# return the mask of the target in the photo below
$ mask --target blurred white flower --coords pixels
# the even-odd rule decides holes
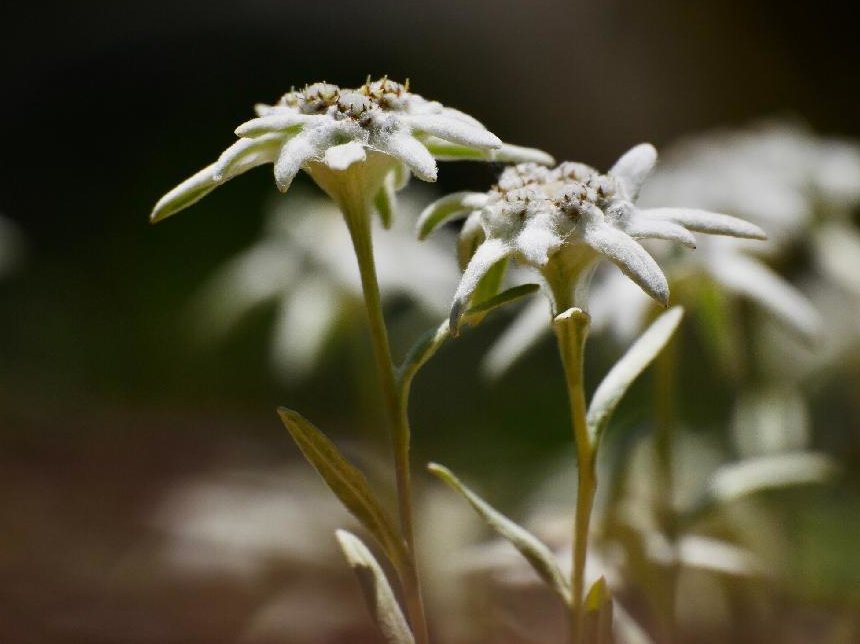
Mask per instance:
[[[197,331],[205,339],[224,337],[250,312],[263,303],[278,303],[272,343],[272,364],[282,378],[300,379],[313,369],[337,323],[360,311],[362,296],[360,278],[355,268],[350,237],[336,206],[324,197],[300,193],[287,205],[278,205],[271,210],[263,237],[250,248],[231,260],[211,279],[197,298],[193,308]],[[443,317],[448,309],[450,294],[457,284],[459,273],[450,256],[451,236],[445,235],[429,244],[419,243],[414,237],[411,224],[418,211],[415,198],[406,198],[400,204],[405,216],[397,219],[390,230],[373,234],[375,257],[383,298],[406,297],[424,313],[435,319]]]
[[[442,202],[446,218],[469,213],[471,221],[480,221],[479,231],[468,221],[462,234],[475,241],[476,248],[465,270],[454,299],[451,314],[451,329],[456,329],[461,314],[484,275],[500,260],[510,258],[538,270],[545,281],[556,313],[570,307],[571,290],[585,288],[598,258],[607,257],[645,292],[663,305],[668,304],[669,290],[665,276],[655,260],[636,240],[661,239],[676,241],[694,247],[696,241],[690,231],[759,239],[766,236],[757,226],[731,216],[686,208],[640,208],[634,205],[643,183],[656,164],[657,152],[650,144],[641,144],[626,152],[605,175],[581,163],[566,162],[552,169],[532,164],[521,164],[505,170],[496,186],[483,196],[473,193],[461,193],[462,208],[452,207],[450,200]],[[442,221],[439,204],[426,209],[421,221]]]
[[[389,210],[387,202],[396,190],[404,186],[411,172],[424,181],[436,181],[436,158],[474,158],[498,160],[551,162],[551,157],[539,151],[505,145],[473,117],[410,92],[407,86],[383,78],[373,82],[369,80],[358,89],[347,89],[326,83],[314,83],[299,91],[290,91],[274,105],[257,105],[258,116],[235,129],[239,140],[224,151],[218,160],[197,173],[165,195],[156,205],[150,218],[154,223],[191,205],[228,180],[260,165],[273,162],[276,185],[282,192],[287,190],[300,169],[304,169],[335,200],[376,199],[378,210]],[[343,173],[356,164],[359,170],[350,174],[350,186],[344,185]],[[344,194],[356,190],[362,194]]]
[[[777,122],[766,122],[741,130],[720,130],[680,142],[669,150],[659,170],[641,193],[641,203],[682,204],[736,214],[758,224],[768,231],[771,247],[777,247],[806,234],[814,219],[841,217],[860,204],[860,146],[854,142],[820,137],[796,124]]]

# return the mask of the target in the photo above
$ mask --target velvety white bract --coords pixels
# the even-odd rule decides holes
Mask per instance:
[[[541,272],[557,307],[563,310],[558,299],[569,297],[570,290],[586,281],[599,257],[608,259],[650,296],[666,306],[669,293],[666,278],[655,260],[637,241],[643,239],[666,239],[694,247],[696,242],[690,231],[757,239],[765,239],[765,233],[758,227],[735,217],[699,210],[676,208],[638,208],[634,202],[656,161],[657,151],[648,143],[632,147],[605,175],[582,163],[566,162],[552,169],[534,164],[522,164],[506,169],[495,186],[482,198],[472,193],[462,193],[442,200],[426,209],[419,221],[419,233],[424,234],[445,220],[460,216],[467,216],[461,250],[474,249],[456,293],[451,313],[451,327],[455,330],[461,314],[481,279],[494,264],[504,258],[512,258]]]
[[[437,174],[436,158],[468,158],[490,160],[553,162],[551,157],[540,151],[506,145],[474,118],[410,92],[407,86],[383,78],[352,90],[325,83],[316,83],[286,94],[275,105],[256,105],[257,117],[240,125],[236,130],[239,140],[224,151],[215,163],[200,171],[164,196],[156,205],[151,216],[152,221],[158,221],[192,204],[226,181],[258,165],[273,163],[276,185],[282,191],[287,191],[299,171],[317,163],[331,171],[344,172],[354,164],[375,162],[368,187],[376,192],[384,176],[394,172],[406,177],[411,173],[425,181],[435,181]],[[320,176],[310,172],[316,181]]]

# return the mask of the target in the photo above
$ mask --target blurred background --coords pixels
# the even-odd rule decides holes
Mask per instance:
[[[368,74],[410,80],[413,91],[474,115],[504,140],[606,168],[629,146],[647,140],[666,153],[666,170],[656,196],[755,217],[759,189],[791,192],[787,232],[761,261],[792,285],[789,300],[756,307],[757,294],[730,288],[714,301],[730,304],[744,368],[689,325],[677,343],[677,486],[691,488],[683,472],[701,473],[775,453],[824,458],[835,473],[827,481],[753,494],[707,516],[696,530],[744,549],[739,577],[682,575],[677,632],[667,635],[649,591],[662,564],[621,570],[621,593],[632,613],[654,636],[692,642],[860,642],[860,397],[858,252],[860,56],[850,2],[810,7],[770,1],[626,2],[535,1],[337,2],[152,2],[7,3],[0,11],[5,169],[0,178],[0,640],[17,643],[180,642],[358,642],[374,636],[356,585],[345,570],[331,534],[334,527],[353,525],[304,463],[273,411],[279,404],[302,410],[387,486],[385,439],[363,320],[339,238],[303,218],[311,210],[337,223],[308,181],[280,197],[266,167],[231,182],[188,211],[153,228],[146,219],[160,195],[218,156],[257,102],[273,102],[292,86],[322,80],[357,88]],[[572,457],[560,365],[546,337],[495,379],[484,378],[483,358],[517,314],[510,310],[443,349],[416,381],[412,406],[415,467],[432,460],[448,464],[501,508],[553,538],[551,502],[569,503],[564,466]],[[458,614],[431,592],[441,642],[555,641],[533,624],[558,624],[559,614],[521,575],[497,570],[495,545],[454,498],[418,470],[424,520],[438,531],[423,538],[445,563],[424,564],[442,588],[452,574],[475,610]],[[441,296],[394,288],[386,308],[397,355],[440,318],[457,278],[452,236],[426,250]],[[632,473],[617,489],[628,501],[650,481],[642,456],[653,430],[652,378],[648,375],[634,390],[610,432],[612,471]],[[273,237],[302,260],[247,301],[247,311],[223,310],[217,296],[245,292],[229,275],[258,243]],[[403,193],[405,237],[419,208],[446,191],[486,189],[500,169],[490,164],[444,163],[436,186],[412,185]],[[290,318],[282,298],[309,276],[322,276],[328,305],[324,326]],[[591,388],[632,339],[607,325],[595,335],[588,364]],[[772,314],[807,304],[818,312],[817,330],[774,327]],[[735,149],[752,173],[767,163],[760,180],[732,183]],[[688,163],[707,190],[672,191]],[[781,232],[778,206],[757,220]]]

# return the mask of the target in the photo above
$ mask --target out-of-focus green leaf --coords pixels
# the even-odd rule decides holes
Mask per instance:
[[[373,493],[363,473],[345,459],[331,441],[316,427],[295,411],[279,407],[278,413],[285,426],[310,464],[315,468],[338,498],[378,542],[397,569],[401,570],[407,560],[405,543]]]
[[[387,643],[392,644],[414,644],[414,638],[386,577],[381,567],[367,547],[353,534],[344,530],[336,530],[336,536],[349,564],[355,572],[372,616]]]
[[[583,617],[583,641],[595,644],[614,644],[613,627],[613,601],[604,577],[600,577],[591,587],[585,597]]]
[[[374,201],[374,206],[382,224],[385,229],[389,229],[391,226],[393,214],[396,207],[396,200],[394,188],[394,184],[395,180],[394,173],[390,173],[385,178],[382,185],[375,196]]]
[[[715,360],[728,376],[738,378],[743,370],[743,356],[738,329],[740,328],[732,313],[732,302],[715,282],[708,280],[698,280],[695,284],[695,292],[696,308],[694,317],[702,335],[705,345],[714,356]]]
[[[452,472],[443,466],[431,463],[427,469],[465,498],[477,513],[501,536],[510,542],[521,553],[543,581],[561,597],[568,606],[571,600],[569,584],[559,569],[551,550],[535,536],[496,510],[463,484]]]
[[[631,384],[654,359],[673,335],[683,315],[683,308],[674,307],[660,316],[637,340],[607,374],[593,395],[588,411],[587,417],[589,432],[596,446],[614,411]]]

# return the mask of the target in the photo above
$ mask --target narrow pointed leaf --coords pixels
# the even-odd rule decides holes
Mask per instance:
[[[468,192],[464,191],[448,195],[434,202],[422,211],[417,222],[418,238],[423,240],[439,226],[459,217],[464,217],[474,210],[481,207],[486,201],[485,193]]]
[[[408,386],[416,373],[435,353],[438,349],[450,336],[450,328],[447,320],[437,328],[429,330],[418,339],[409,350],[398,370],[398,379],[402,386]]]
[[[414,638],[386,577],[381,567],[367,547],[354,535],[344,530],[336,530],[336,536],[349,564],[353,569],[357,576],[370,612],[377,626],[388,644],[414,644]]]
[[[285,426],[310,464],[314,467],[337,497],[379,543],[396,568],[400,569],[406,560],[405,545],[387,514],[373,493],[363,473],[345,459],[332,442],[317,428],[298,413],[282,407],[278,409],[278,413]]]
[[[631,384],[654,359],[667,343],[675,331],[683,315],[683,307],[675,307],[661,315],[629,349],[621,359],[617,362],[599,385],[593,396],[588,410],[587,419],[589,431],[595,445],[598,443],[614,411]]]
[[[475,303],[480,303],[488,301],[497,295],[503,281],[508,264],[508,257],[503,257],[492,266],[483,276],[478,283],[469,300],[469,305],[466,311],[473,309]],[[480,311],[473,311],[471,324],[475,325],[479,323],[483,320],[483,316]]]
[[[615,640],[613,634],[613,604],[612,597],[604,577],[600,577],[587,592],[584,603],[583,628],[584,636],[583,641],[595,644],[613,644]]]
[[[438,464],[429,464],[428,469],[455,491],[464,497],[478,514],[484,519],[491,528],[508,541],[520,552],[545,583],[560,596],[565,603],[569,605],[571,598],[570,590],[567,580],[561,572],[550,548],[525,529],[493,508],[467,487],[448,469]]]
[[[390,229],[396,207],[395,184],[397,180],[395,172],[391,172],[385,178],[382,185],[374,198],[374,207],[384,228]]]
[[[510,288],[500,293],[469,308],[464,315],[464,321],[468,323],[472,324],[474,319],[478,316],[482,317],[500,307],[506,305],[533,293],[540,289],[539,284],[522,284]]]

